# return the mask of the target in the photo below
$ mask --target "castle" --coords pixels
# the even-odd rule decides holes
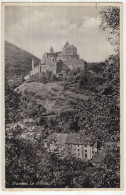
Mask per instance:
[[[84,70],[85,61],[83,59],[79,59],[79,55],[77,53],[77,49],[74,45],[70,45],[68,41],[67,41],[63,48],[63,50],[58,52],[54,52],[54,50],[51,46],[49,54],[47,51],[42,57],[42,59],[39,64],[39,65],[35,67],[34,65],[34,61],[32,58],[32,69],[28,75],[23,78],[26,80],[28,80],[30,76],[34,75],[41,72],[51,71],[54,74],[58,74],[62,72],[79,68],[82,70]]]

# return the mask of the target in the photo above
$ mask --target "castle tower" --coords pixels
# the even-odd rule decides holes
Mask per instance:
[[[54,51],[52,47],[50,49],[50,53],[54,53]]]
[[[32,57],[32,69],[33,71],[35,67],[34,66],[34,59]]]
[[[67,40],[63,48],[63,49],[71,45],[69,43]]]

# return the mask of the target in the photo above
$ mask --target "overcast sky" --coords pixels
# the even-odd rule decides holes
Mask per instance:
[[[20,48],[25,50],[31,53],[40,58],[41,58],[44,52],[49,52],[51,45],[55,51],[61,51],[66,41],[69,41],[69,43],[74,45],[77,47],[80,58],[82,58],[89,62],[95,62],[104,61],[108,56],[114,52],[112,47],[107,40],[108,33],[103,31],[99,28],[100,22],[99,11],[101,11],[102,7],[87,7],[83,6],[75,7],[51,6],[35,6],[31,7],[25,6],[7,6],[5,10],[5,39],[10,42],[14,44]]]

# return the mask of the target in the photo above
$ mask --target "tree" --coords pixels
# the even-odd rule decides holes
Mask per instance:
[[[106,30],[108,30],[109,34],[109,35],[108,39],[113,46],[115,46],[115,51],[119,53],[120,37],[120,8],[118,7],[114,7],[110,6],[112,7],[105,8],[100,12],[101,20],[100,28],[105,31]]]
[[[20,98],[22,96],[18,93],[14,91],[13,90],[9,85],[7,81],[5,79],[5,116],[6,124],[9,123],[16,121],[17,117],[17,115],[19,108]]]

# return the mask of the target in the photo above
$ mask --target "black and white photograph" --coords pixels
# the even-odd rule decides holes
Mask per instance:
[[[122,167],[121,143],[122,131],[121,118],[122,114],[121,105],[121,84],[122,48],[121,50],[122,7],[121,3],[38,3],[10,4],[5,2],[2,8],[3,16],[3,42],[4,96],[4,101],[3,105],[5,114],[3,112],[4,122],[4,160],[5,164],[3,168],[4,174],[3,180],[5,189],[64,189],[68,190],[73,189],[120,189],[122,186],[121,171]]]

